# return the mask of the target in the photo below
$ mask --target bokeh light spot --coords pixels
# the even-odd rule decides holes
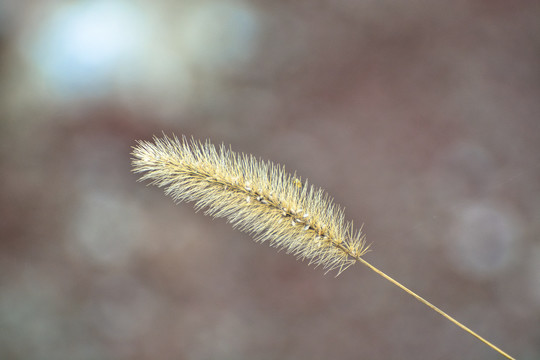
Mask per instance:
[[[253,55],[259,32],[260,22],[255,12],[242,2],[210,2],[195,6],[184,15],[180,25],[180,39],[187,57],[200,66],[208,70],[215,69],[221,70],[228,67],[235,67],[249,60]]]
[[[467,275],[480,279],[488,278],[496,275],[510,263],[517,251],[518,241],[517,228],[510,215],[495,207],[480,203],[474,203],[459,209],[455,221],[448,244],[451,260],[456,266],[457,270]]]
[[[119,1],[84,1],[70,4],[57,8],[35,33],[31,34],[26,44],[22,44],[31,61],[45,76],[54,88],[65,94],[74,94],[106,91],[116,76],[132,69],[132,65],[140,50],[144,36],[144,18],[136,7],[128,3]]]

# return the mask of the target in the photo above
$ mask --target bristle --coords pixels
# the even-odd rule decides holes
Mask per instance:
[[[180,140],[176,137],[170,138],[165,136],[161,138],[154,137],[154,143],[140,140],[132,152],[134,172],[144,174],[140,180],[151,180],[151,184],[165,188],[165,193],[178,202],[195,202],[195,210],[205,209],[205,214],[225,218],[240,230],[252,234],[257,242],[268,242],[272,246],[283,249],[301,259],[308,259],[310,264],[320,265],[329,271],[337,268],[339,274],[367,251],[364,238],[360,231],[354,232],[351,223],[345,222],[343,212],[324,191],[311,185],[286,172],[284,167],[260,160],[251,155],[238,154],[223,145],[217,148],[209,142],[189,141],[184,137]]]

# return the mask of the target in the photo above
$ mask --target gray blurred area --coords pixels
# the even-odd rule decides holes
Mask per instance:
[[[278,162],[329,192],[358,226],[362,223],[373,250],[364,257],[518,359],[540,359],[540,1],[391,1],[387,0],[213,1],[162,0],[148,1],[1,1],[0,9],[0,358],[33,360],[142,359],[230,360],[312,359],[499,359],[495,352],[363,266],[355,265],[337,278],[274,249],[256,243],[220,219],[211,219],[193,211],[192,203],[176,205],[157,188],[144,186],[130,170],[130,152],[136,141],[164,133],[191,136]]]

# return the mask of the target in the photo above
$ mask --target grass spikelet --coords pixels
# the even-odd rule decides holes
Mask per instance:
[[[134,172],[143,174],[140,180],[150,180],[152,184],[161,187],[177,202],[194,202],[196,210],[205,209],[205,214],[225,218],[240,230],[252,234],[256,241],[267,242],[272,246],[282,249],[316,266],[321,266],[328,271],[337,270],[338,275],[351,265],[358,261],[435,311],[508,359],[514,358],[414,292],[363,259],[363,255],[368,251],[361,229],[355,231],[352,222],[347,222],[343,211],[324,190],[313,186],[297,177],[286,172],[284,167],[260,160],[251,155],[238,154],[223,145],[217,148],[210,142],[165,137],[161,138],[154,137],[154,142],[140,141],[133,149],[132,163]]]
[[[218,148],[208,142],[203,143],[193,140],[164,137],[154,139],[155,143],[139,142],[132,152],[134,171],[144,173],[140,180],[151,180],[154,185],[165,188],[165,192],[178,202],[193,201],[197,210],[205,208],[205,214],[225,218],[240,230],[252,234],[257,242],[269,242],[271,246],[277,247],[330,271],[336,269],[340,273],[353,263],[368,250],[360,230],[355,231],[351,223],[345,221],[343,210],[321,189],[311,185],[286,172],[284,167],[260,160],[251,155],[237,154],[223,145]]]

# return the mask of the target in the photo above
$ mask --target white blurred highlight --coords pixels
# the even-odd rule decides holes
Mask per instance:
[[[129,218],[140,219],[140,212],[133,203],[117,195],[97,190],[85,194],[79,207],[74,210],[70,228],[72,241],[68,245],[68,251],[89,261],[104,266],[125,266],[140,247],[138,234],[141,228],[140,221],[131,223],[129,227],[123,226]]]
[[[143,13],[135,6],[127,2],[119,1],[85,1],[67,4],[53,9],[48,17],[23,43],[24,51],[34,65],[40,70],[52,87],[63,95],[72,95],[105,92],[116,76],[126,76],[126,72],[134,72],[133,62],[143,50],[145,35],[145,19]]]
[[[61,5],[44,7],[19,41],[19,48],[29,64],[41,74],[48,89],[52,89],[59,98],[68,100],[74,97],[116,96],[136,107],[140,96],[164,103],[159,108],[168,108],[169,103],[174,106],[185,105],[188,100],[198,96],[195,92],[205,90],[193,85],[202,78],[205,85],[212,88],[223,79],[222,74],[237,75],[244,71],[246,64],[253,59],[261,33],[261,21],[258,11],[242,1],[230,1],[180,2],[173,13],[168,14],[166,8],[117,0],[71,2]]]
[[[510,213],[491,205],[478,202],[463,206],[458,208],[455,217],[455,221],[451,230],[447,243],[451,261],[455,264],[456,269],[466,275],[480,280],[495,277],[509,265],[516,255],[519,246],[518,228]]]
[[[260,30],[259,23],[256,13],[242,2],[234,1],[215,1],[198,4],[190,9],[181,17],[179,30],[180,40],[183,50],[182,55],[205,70],[224,70],[231,67],[237,67],[250,60],[254,52]]]

